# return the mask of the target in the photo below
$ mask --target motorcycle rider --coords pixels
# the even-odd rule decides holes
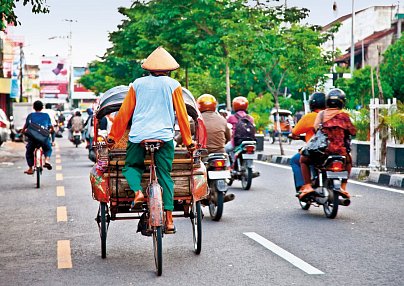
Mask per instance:
[[[81,112],[80,111],[76,111],[74,116],[72,118],[71,123],[70,134],[71,136],[69,137],[73,139],[73,132],[78,132],[82,133],[84,126],[83,120],[81,116]]]
[[[329,143],[326,151],[326,155],[330,155],[335,154],[345,156],[346,160],[346,168],[349,176],[352,166],[352,160],[350,154],[350,136],[354,136],[356,133],[356,129],[352,123],[348,114],[341,110],[345,107],[346,97],[345,92],[337,88],[331,90],[326,96],[326,110],[320,111],[315,120],[314,127],[317,130],[320,124],[322,125],[322,131],[327,135]],[[304,180],[304,184],[298,197],[301,199],[314,191],[311,185],[311,178],[309,165],[314,163],[317,158],[313,158],[302,155],[300,160],[301,168]],[[341,182],[341,193],[344,198],[349,199],[350,195],[346,189],[347,183],[346,179]],[[323,117],[323,122],[321,123],[321,119]]]
[[[300,135],[305,133],[305,142],[308,142],[313,135],[315,134],[314,123],[317,116],[318,112],[325,109],[325,94],[321,92],[315,92],[310,96],[309,101],[309,105],[311,112],[306,114],[300,119],[292,130],[290,137],[294,139],[299,139]],[[304,181],[301,169],[300,163],[300,159],[301,155],[299,149],[299,152],[292,156],[290,160],[290,164],[294,175],[294,179],[296,190],[299,191],[304,184]]]
[[[207,133],[207,148],[209,153],[224,153],[225,149],[224,148],[227,142],[231,141],[231,133],[230,129],[227,125],[227,121],[220,115],[216,111],[217,102],[215,96],[208,94],[202,94],[197,100],[198,107],[202,115],[205,125]]]
[[[89,115],[85,123],[83,128],[85,129],[85,137],[84,135],[87,144],[86,147],[88,149],[91,147],[93,138],[94,136],[93,113],[93,109],[91,108],[87,108],[87,114]]]
[[[232,107],[235,113],[235,114],[232,115],[228,117],[227,122],[231,124],[232,126],[232,137],[230,141],[225,145],[225,150],[229,155],[232,160],[232,155],[233,151],[236,146],[235,145],[234,139],[236,134],[235,133],[236,126],[239,120],[239,118],[247,118],[253,125],[254,123],[254,118],[247,114],[248,102],[247,98],[246,98],[242,96],[237,96],[239,97],[234,98],[232,102]]]
[[[29,175],[33,175],[34,157],[34,152],[36,148],[41,146],[43,150],[45,156],[45,160],[44,167],[51,171],[52,167],[50,162],[50,158],[52,153],[51,141],[49,137],[46,144],[42,144],[30,138],[27,138],[26,153],[26,159],[29,169],[23,172]],[[41,101],[38,100],[33,103],[33,109],[36,111],[29,114],[26,119],[26,122],[22,130],[23,134],[27,128],[29,123],[32,122],[42,126],[49,129],[49,130],[53,130],[53,126],[50,118],[47,113],[42,112],[44,106]]]
[[[124,133],[131,118],[132,122],[127,145],[126,159],[123,174],[126,178],[130,187],[135,193],[133,207],[142,203],[144,198],[141,185],[141,180],[144,168],[145,149],[141,146],[140,142],[146,139],[158,139],[164,141],[164,144],[155,155],[158,179],[163,189],[163,199],[166,216],[166,232],[175,232],[172,214],[174,197],[174,184],[170,174],[174,157],[174,147],[173,140],[174,136],[175,110],[183,140],[188,150],[193,151],[195,146],[191,138],[190,126],[185,104],[182,95],[182,89],[180,83],[168,76],[170,72],[179,68],[179,64],[163,47],[159,47],[151,53],[142,65],[143,69],[149,71],[150,75],[135,80],[132,84],[113,123],[112,128],[107,140],[109,147],[120,140]]]

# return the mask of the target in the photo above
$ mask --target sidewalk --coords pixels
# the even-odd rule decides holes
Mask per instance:
[[[404,174],[395,173],[389,172],[381,172],[373,171],[368,168],[359,168],[353,167],[349,178],[359,181],[379,184],[380,185],[388,186],[396,188],[404,188]],[[271,150],[265,150],[265,146],[263,151],[257,151],[259,161],[267,162],[286,165],[290,165],[290,161],[291,155],[287,155],[271,154]]]

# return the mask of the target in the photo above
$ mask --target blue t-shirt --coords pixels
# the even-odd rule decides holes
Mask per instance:
[[[33,112],[28,115],[26,121],[26,127],[30,121],[31,122],[32,122],[42,126],[44,128],[49,129],[52,125],[51,120],[48,114],[47,113],[39,112]]]

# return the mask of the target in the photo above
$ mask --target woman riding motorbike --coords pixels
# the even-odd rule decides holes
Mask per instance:
[[[346,159],[346,163],[345,167],[349,175],[352,167],[352,160],[350,154],[350,137],[356,135],[356,129],[352,123],[348,114],[341,110],[345,107],[346,97],[345,93],[340,89],[333,89],[326,95],[326,109],[318,114],[315,121],[314,126],[316,130],[318,129],[320,124],[322,125],[322,131],[327,135],[329,143],[326,152],[326,156],[334,154],[344,156]],[[298,197],[302,199],[314,191],[311,185],[310,163],[311,164],[318,162],[318,158],[314,158],[302,155],[300,160],[301,168],[304,180],[304,184]],[[350,199],[350,194],[346,191],[347,180],[343,180],[342,182],[340,191],[343,197]]]
[[[315,92],[310,96],[309,100],[309,104],[311,112],[305,115],[297,122],[296,126],[292,129],[291,138],[294,139],[299,139],[300,134],[305,134],[305,142],[308,142],[315,133],[314,125],[317,115],[320,111],[325,109],[325,94],[321,92]],[[301,169],[300,162],[300,158],[301,156],[300,151],[290,158],[290,164],[294,175],[295,187],[298,192],[304,184],[304,181]]]

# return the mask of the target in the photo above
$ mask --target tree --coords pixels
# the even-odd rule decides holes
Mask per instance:
[[[372,87],[371,66],[366,66],[365,68],[354,71],[353,77],[350,79],[343,79],[341,78],[336,81],[336,86],[341,89],[346,93],[347,97],[347,102],[346,107],[349,109],[357,109],[364,108],[369,105],[372,94],[379,95],[379,89],[376,83],[376,76],[373,72],[374,90],[372,93]],[[391,98],[393,94],[393,91],[387,81],[386,75],[382,73],[381,76],[381,84],[383,92],[385,98]]]
[[[403,74],[404,66],[404,38],[403,36],[387,49],[383,56],[384,56],[383,61],[380,68],[381,70],[382,79],[390,85],[392,89],[394,98],[395,97],[404,103],[404,72]]]
[[[18,18],[14,11],[16,7],[14,2],[18,2],[21,0],[14,0],[16,1],[8,0],[1,0],[0,3],[1,3],[0,8],[0,19],[3,19],[7,22],[0,21],[0,30],[4,30],[6,27],[7,23],[15,25],[22,24],[16,19]],[[49,13],[49,11],[48,6],[44,3],[46,3],[46,0],[22,0],[22,4],[25,6],[29,3],[32,7],[31,11],[35,14],[42,13]]]

